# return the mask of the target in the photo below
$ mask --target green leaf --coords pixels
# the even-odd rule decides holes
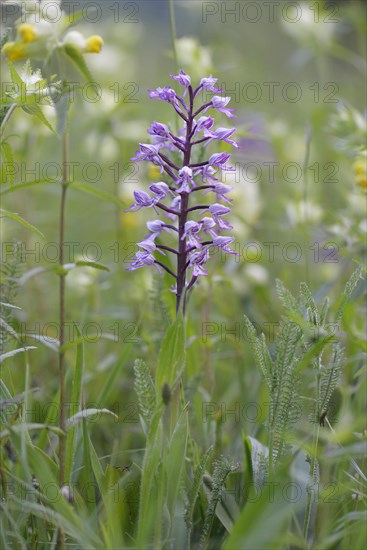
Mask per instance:
[[[255,495],[254,499],[247,503],[244,507],[236,521],[231,533],[224,545],[224,550],[277,550],[285,545],[281,544],[281,539],[286,529],[286,525],[290,520],[295,510],[300,507],[301,502],[291,502],[285,499],[282,493],[285,484],[279,476],[274,484],[269,483],[261,489],[260,496]]]
[[[26,188],[32,187],[40,185],[53,184],[57,184],[60,182],[53,180],[37,180],[37,181],[22,183],[10,186],[0,191],[0,195],[4,195],[10,193]]]
[[[214,469],[213,476],[204,476],[204,482],[210,490],[209,493],[208,505],[205,512],[204,522],[200,538],[199,545],[199,549],[205,549],[208,547],[209,539],[216,513],[217,506],[222,497],[226,479],[230,473],[235,471],[239,466],[230,461],[225,457],[221,457],[214,462]],[[223,518],[224,514],[222,514],[222,518],[229,529],[232,529],[228,522],[228,517]]]
[[[97,405],[101,406],[103,403],[107,402],[111,394],[115,387],[115,383],[119,375],[121,370],[126,364],[128,358],[131,351],[132,346],[132,342],[130,342],[125,344],[122,350],[121,354],[116,361],[114,367],[110,371],[98,395],[97,401]]]
[[[23,105],[22,108],[26,113],[35,116],[45,125],[55,134],[56,134],[55,130],[54,129],[43,113],[41,109],[38,104],[34,103],[36,104],[31,104]]]
[[[12,62],[8,61],[8,63],[10,74],[11,80],[15,87],[20,89],[18,90],[20,95],[21,93],[22,88],[25,88],[25,84],[17,71],[14,66]]]
[[[155,410],[156,406],[156,395],[153,380],[152,380],[148,366],[143,361],[138,359],[134,364],[134,369],[135,381],[134,385],[135,391],[138,397],[140,414],[143,420],[149,428],[150,421]]]
[[[14,185],[14,164],[12,150],[10,146],[5,140],[0,143],[0,153],[6,163],[6,167],[2,163],[1,170],[3,171],[3,175],[4,181],[6,177],[10,181],[10,185]]]
[[[25,220],[17,214],[3,209],[0,209],[1,217],[3,216],[7,217],[16,221],[28,229],[34,232],[39,236],[44,239],[44,234],[40,231],[34,226]]]
[[[23,352],[35,349],[38,349],[34,346],[24,346],[26,347],[15,349],[14,350],[4,353],[0,354],[0,364],[5,360],[18,354],[19,353],[23,353]]]
[[[60,137],[63,136],[67,128],[68,115],[70,104],[70,96],[66,93],[62,93],[64,94],[58,96],[53,103],[53,105],[56,111],[57,119],[57,127],[56,129],[57,133]]]
[[[95,188],[79,182],[72,182],[68,185],[71,187],[93,195],[100,199],[108,201],[113,203],[123,209],[124,204],[115,196]]]
[[[246,436],[248,437],[244,437],[245,453],[251,479],[251,482],[255,484],[255,486],[260,487],[264,480],[266,474],[267,468],[268,448],[256,439],[250,436]]]
[[[179,314],[168,330],[162,342],[158,359],[158,365],[156,375],[155,384],[158,395],[160,395],[164,384],[168,384],[173,389],[182,373],[185,365],[185,328],[182,314]]]
[[[176,506],[176,502],[179,489],[182,484],[182,478],[184,470],[184,466],[186,455],[186,451],[188,431],[188,425],[187,410],[184,409],[179,418],[176,425],[169,444],[169,449],[167,455],[164,460],[167,477],[167,504],[171,519],[171,525],[173,524],[174,514]]]
[[[17,424],[12,426],[12,427],[2,431],[0,434],[0,440],[8,438],[10,434],[15,433],[19,433],[27,431],[40,430],[46,429],[58,435],[62,435],[63,431],[59,428],[55,426],[46,425],[42,423],[23,423]]]
[[[105,415],[111,416],[118,420],[117,415],[108,409],[104,408],[103,409],[95,408],[90,408],[81,410],[68,419],[67,424],[68,429],[76,424],[82,420],[95,420],[99,417]]]
[[[335,322],[338,323],[342,319],[346,305],[351,297],[354,290],[358,284],[361,279],[363,279],[363,266],[358,266],[356,270],[352,274],[350,278],[347,282],[344,289],[343,293],[340,297],[337,310],[335,316]]]
[[[62,47],[65,53],[72,61],[87,81],[90,82],[93,80],[86,63],[83,55],[79,49],[72,44],[68,43]]]
[[[77,345],[77,352],[75,369],[72,386],[71,401],[72,406],[76,408],[76,412],[80,411],[82,384],[82,379],[84,367],[84,348],[82,342]],[[75,445],[77,426],[71,426],[67,433],[65,467],[65,480],[66,484],[70,484],[71,480],[71,475],[75,457]],[[77,332],[80,337],[80,331],[77,326]]]
[[[161,411],[158,407],[151,420],[142,469],[142,473],[140,489],[139,512],[139,519],[137,529],[136,544],[137,548],[145,548],[151,539],[155,528],[161,525],[162,517],[162,504],[161,500],[157,498],[157,486],[159,489],[159,482],[164,483],[161,477],[163,471],[159,467],[161,456],[162,441],[163,435],[161,417]]]
[[[75,262],[75,266],[78,267],[87,266],[85,267],[90,267],[95,269],[104,271],[108,272],[110,271],[108,267],[105,265],[97,262],[89,261],[84,261],[83,260]]]
[[[27,333],[22,336],[29,338],[30,338],[39,342],[47,348],[55,352],[55,353],[59,353],[60,342],[56,339],[51,337],[42,335],[40,334],[35,334]]]

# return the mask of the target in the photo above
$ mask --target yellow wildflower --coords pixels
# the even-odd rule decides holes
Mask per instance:
[[[37,33],[35,28],[33,25],[26,23],[20,25],[18,29],[18,33],[21,38],[23,42],[27,43],[30,42],[34,42],[37,38]]]
[[[23,59],[27,57],[27,49],[24,45],[23,43],[17,43],[13,41],[11,42],[7,42],[3,47],[1,51],[2,54],[7,56],[8,60],[12,62],[17,61]]]
[[[104,42],[102,38],[98,35],[94,35],[85,40],[84,36],[78,31],[69,31],[66,35],[63,41],[64,45],[70,45],[81,51],[83,53],[100,53]]]
[[[355,172],[356,181],[358,185],[361,189],[367,189],[367,158],[360,158],[353,164],[354,174]]]
[[[85,51],[88,53],[100,53],[101,50],[104,44],[104,42],[100,35],[93,35],[87,39],[86,42],[86,47]]]

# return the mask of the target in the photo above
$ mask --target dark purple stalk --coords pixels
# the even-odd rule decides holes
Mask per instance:
[[[181,302],[182,296],[185,290],[186,276],[187,252],[186,247],[186,239],[184,238],[185,226],[187,219],[188,211],[189,197],[187,193],[182,193],[181,202],[181,209],[179,217],[178,227],[179,233],[178,237],[179,241],[179,246],[177,262],[177,280],[176,303],[176,313],[178,312]],[[190,101],[186,129],[186,138],[184,148],[183,166],[189,166],[191,154],[191,136],[193,123],[194,119],[193,110],[194,96],[192,86],[188,87]],[[185,304],[183,304],[183,314],[185,314]]]

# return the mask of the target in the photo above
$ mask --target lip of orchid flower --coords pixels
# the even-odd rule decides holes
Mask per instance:
[[[145,207],[145,208],[154,207],[156,202],[149,194],[143,191],[134,191],[133,194],[134,194],[135,202],[133,205],[131,205],[129,209],[125,210],[125,213],[137,211]]]
[[[140,268],[146,266],[150,266],[155,264],[155,260],[154,256],[150,253],[146,251],[138,251],[135,256],[135,258],[127,269],[128,271],[132,271]]]
[[[176,181],[176,184],[181,186],[177,189],[177,193],[190,193],[191,190],[190,185],[195,187],[195,183],[192,177],[192,170],[187,166],[185,166],[180,169],[178,173],[178,177]]]
[[[209,138],[205,144],[205,146],[209,145],[213,140],[220,140],[225,142],[237,148],[239,147],[238,143],[233,140],[229,139],[235,132],[236,128],[229,129],[225,128],[217,128],[213,133],[209,130],[204,131],[204,138]]]
[[[181,240],[189,239],[187,243],[190,249],[201,248],[201,243],[202,239],[199,234],[201,229],[201,225],[200,222],[196,222],[191,220],[187,222],[186,221],[183,236],[182,234]]]
[[[208,276],[208,270],[202,266],[209,260],[209,250],[207,246],[199,250],[196,250],[190,253],[190,258],[188,263],[188,267],[193,268],[193,277],[204,276]]]
[[[148,94],[151,99],[159,100],[163,100],[173,104],[176,100],[177,101],[175,92],[171,87],[167,86],[163,88],[158,87],[157,89],[153,90],[148,90]]]
[[[166,255],[163,251],[158,248],[154,241],[157,235],[155,234],[150,234],[147,239],[146,237],[144,240],[137,243],[137,246],[141,248],[147,252],[151,254],[156,251],[163,255]]]
[[[215,122],[213,118],[209,116],[201,116],[196,123],[194,130],[194,134],[196,134],[201,131],[204,130],[208,130],[213,127],[214,123]]]
[[[216,173],[216,171],[213,167],[208,164],[208,165],[201,167],[200,167],[194,171],[194,175],[201,175],[202,182],[207,184],[209,185],[213,185],[218,182],[218,178],[214,177]]]
[[[139,143],[139,151],[135,152],[135,157],[132,157],[130,160],[138,162],[145,160],[146,161],[150,161],[155,163],[157,162],[163,165],[163,160],[159,156],[159,150],[157,145]]]
[[[229,230],[233,229],[233,226],[226,221],[222,220],[221,216],[228,214],[231,210],[227,207],[218,203],[214,203],[216,204],[209,206],[208,210],[212,215],[214,220],[220,229]]]
[[[231,186],[226,185],[220,182],[210,186],[211,188],[206,189],[203,191],[203,195],[204,195],[208,193],[213,192],[216,194],[217,200],[222,200],[227,203],[230,204],[232,203],[232,200],[225,196],[225,195],[233,190],[233,187]]]
[[[177,230],[174,227],[164,223],[162,220],[154,220],[146,222],[146,226],[150,232],[158,237],[161,235],[162,231],[165,231],[170,232],[172,229]]]
[[[168,126],[165,125],[158,122],[154,122],[148,129],[147,133],[152,136],[155,144],[161,147],[173,148],[172,140]]]
[[[211,74],[209,77],[203,78],[201,79],[200,83],[199,88],[203,88],[206,91],[210,91],[216,93],[221,93],[224,91],[223,90],[214,86],[218,80],[217,78],[213,78]]]
[[[223,236],[218,236],[214,238],[213,239],[213,246],[219,248],[225,252],[232,255],[238,256],[240,255],[228,247],[235,240],[233,237]]]
[[[173,194],[168,185],[164,182],[158,182],[149,186],[149,190],[156,195],[156,200],[163,200],[169,194]]]
[[[219,166],[224,166],[231,156],[229,153],[223,153],[225,152],[221,153],[216,153],[212,155],[211,156],[208,161],[208,164],[210,165]]]
[[[226,107],[231,99],[230,97],[213,96],[210,103],[213,108],[224,114],[229,118],[235,118],[235,116],[233,113],[234,109],[230,109]]]

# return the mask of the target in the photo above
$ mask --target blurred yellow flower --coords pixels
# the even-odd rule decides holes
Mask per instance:
[[[98,35],[93,35],[87,39],[86,42],[86,52],[89,53],[100,53],[101,50],[104,44],[104,42],[102,38]]]
[[[160,174],[160,170],[158,166],[152,165],[150,165],[148,170],[149,176],[149,178],[154,179],[155,179],[159,178]]]
[[[21,25],[20,25],[18,29],[18,33],[22,40],[22,41],[26,43],[35,41],[37,38],[37,34],[36,30],[34,26],[30,24],[25,23]]]
[[[132,212],[127,212],[129,213],[124,213],[121,217],[121,223],[124,228],[129,229],[133,229],[137,228],[138,224],[138,219],[136,215]]]
[[[69,31],[66,35],[63,41],[63,45],[72,45],[83,53],[100,53],[101,50],[104,43],[102,38],[98,35],[94,35],[86,39],[84,37],[80,32],[76,31]]]
[[[24,47],[24,44],[11,41],[12,42],[7,42],[3,47],[1,51],[3,55],[7,56],[8,60],[14,62],[12,61],[17,61],[23,59],[28,56],[27,55],[27,48]]]
[[[361,157],[353,164],[353,168],[358,186],[362,189],[367,189],[367,158],[365,157]]]

